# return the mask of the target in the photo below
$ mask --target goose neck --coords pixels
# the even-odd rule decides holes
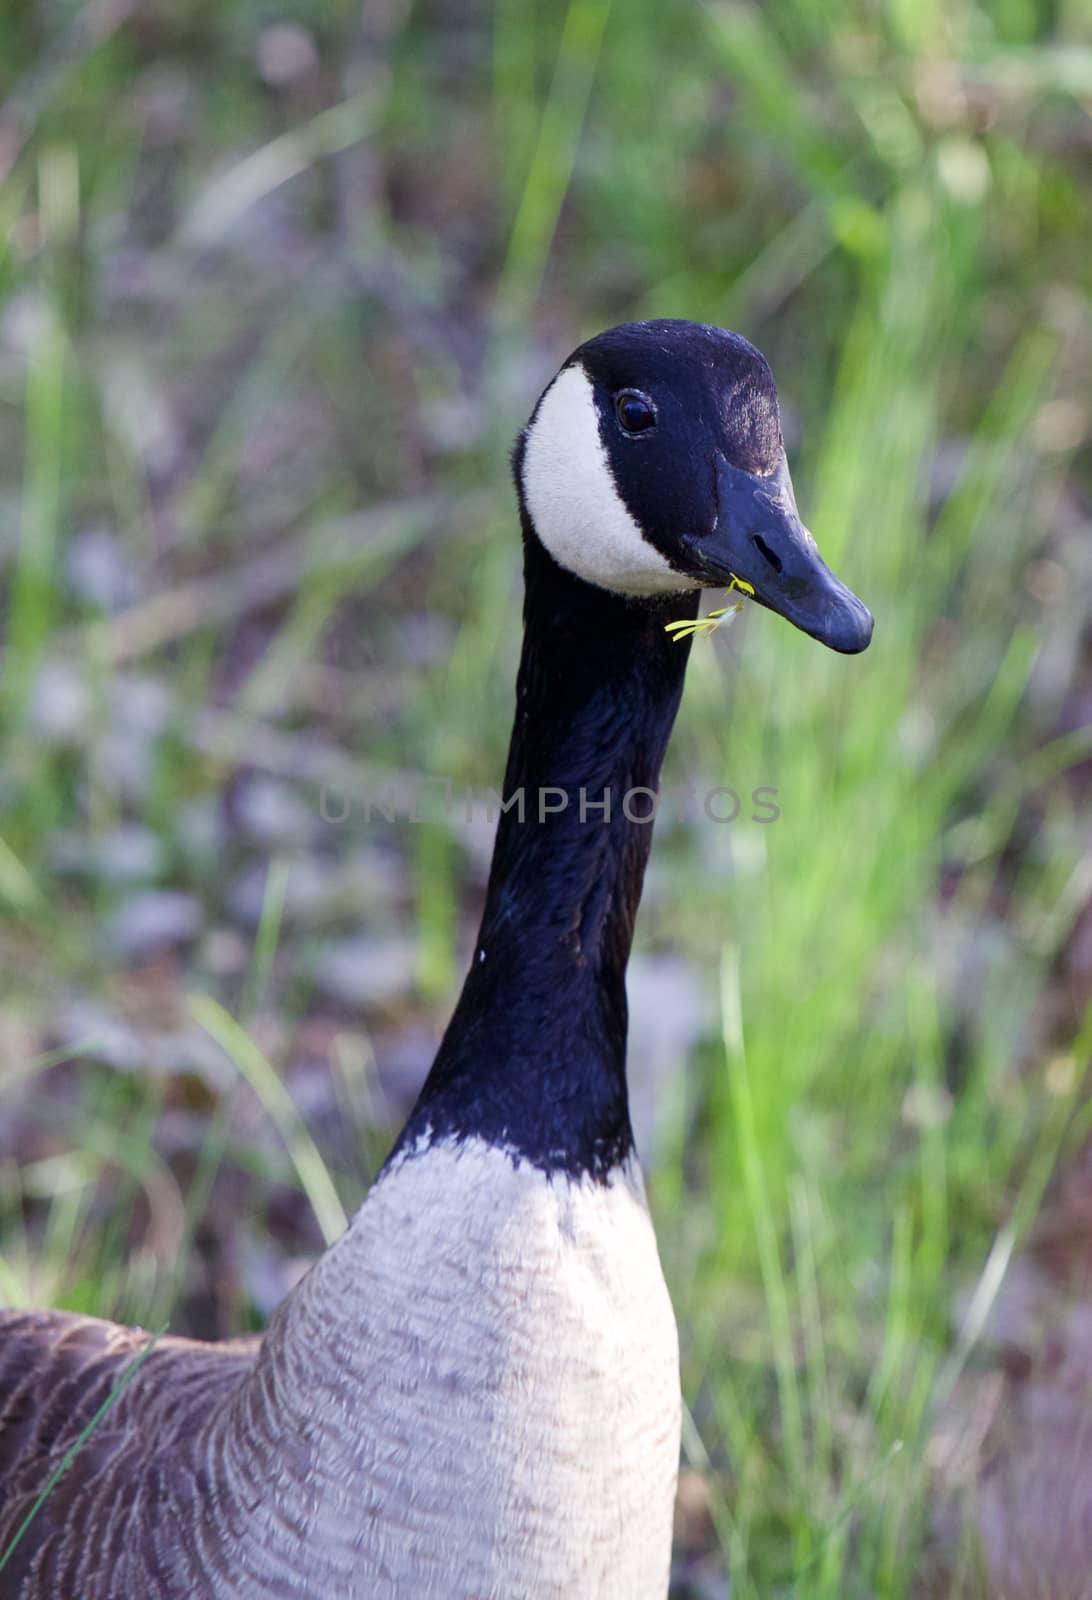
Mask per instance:
[[[540,546],[525,518],[525,628],[503,800],[482,922],[465,986],[428,1082],[399,1147],[427,1138],[480,1136],[547,1170],[605,1177],[633,1149],[625,1082],[626,1008],[625,973],[650,845],[661,764],[680,699],[688,649],[665,633],[665,622],[697,609],[696,595],[629,598],[599,590],[559,568]]]

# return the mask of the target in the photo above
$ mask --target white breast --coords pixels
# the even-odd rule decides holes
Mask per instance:
[[[477,1140],[456,1148],[444,1144],[406,1158],[381,1178],[341,1242],[320,1261],[270,1333],[281,1448],[306,1465],[307,1489],[301,1497],[287,1477],[262,1509],[260,1573],[268,1582],[291,1567],[291,1539],[305,1535],[315,1583],[299,1593],[406,1600],[663,1600],[667,1590],[680,1412],[676,1332],[636,1162],[604,1184],[546,1176]]]

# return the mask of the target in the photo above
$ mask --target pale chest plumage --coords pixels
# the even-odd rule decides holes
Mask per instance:
[[[258,1371],[239,1401],[239,1437],[252,1439],[260,1460],[282,1459],[286,1467],[248,1513],[243,1508],[248,1471],[237,1444],[226,1444],[224,1483],[241,1488],[225,1519],[236,1531],[222,1568],[241,1576],[225,1593],[250,1597],[267,1592],[346,1597],[469,1600],[662,1600],[667,1590],[680,1409],[676,1332],[636,1163],[604,1182],[545,1175],[476,1139],[404,1158],[380,1180],[343,1240],[322,1259],[269,1332]],[[306,1584],[276,1589],[301,1569],[300,1542],[308,1549]]]

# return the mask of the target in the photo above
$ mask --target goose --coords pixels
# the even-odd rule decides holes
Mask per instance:
[[[735,584],[826,646],[848,655],[869,645],[873,617],[824,564],[794,504],[773,377],[762,354],[738,334],[685,321],[659,320],[618,325],[578,347],[540,397],[512,453],[524,548],[524,634],[512,737],[484,913],[464,986],[420,1096],[361,1210],[277,1309],[263,1337],[218,1343],[162,1338],[72,1313],[12,1310],[0,1314],[0,1561],[0,1594],[20,1600],[299,1600],[428,1600],[662,1600],[668,1586],[681,1405],[676,1328],[654,1238],[627,1107],[625,973],[651,837],[649,817],[690,651],[666,626],[696,613],[703,588]],[[53,1482],[55,1470],[110,1395],[114,1401]]]

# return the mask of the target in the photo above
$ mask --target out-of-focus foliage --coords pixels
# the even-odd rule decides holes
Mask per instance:
[[[682,1332],[687,1416],[677,1592],[742,1597],[974,1594],[1002,1553],[949,1513],[990,1454],[996,1340],[1034,1362],[1045,1291],[1074,1278],[1064,1251],[1045,1252],[1079,1213],[1092,955],[1089,417],[1092,48],[1081,3],[741,0],[252,3],[240,0],[8,0],[0,15],[0,555],[4,652],[0,779],[0,1294],[213,1334],[257,1324],[367,1184],[426,1068],[472,935],[490,843],[478,796],[500,780],[519,627],[518,547],[505,453],[544,380],[581,337],[624,317],[676,315],[737,327],[762,347],[777,373],[799,501],[826,554],[878,616],[871,652],[842,661],[759,613],[698,644],[669,770],[633,981],[633,1084],[660,1235]],[[740,792],[739,818],[713,823],[699,798],[715,785]],[[777,822],[753,820],[757,787],[776,789]]]

